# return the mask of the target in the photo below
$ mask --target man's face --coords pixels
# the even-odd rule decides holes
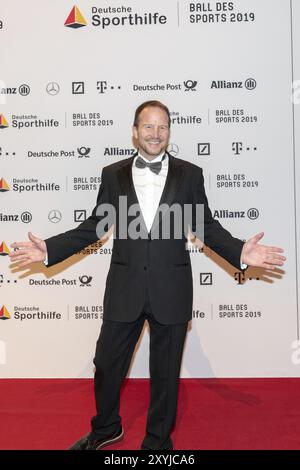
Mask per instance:
[[[137,127],[133,126],[133,135],[137,141],[139,150],[141,155],[149,160],[153,159],[164,151],[168,145],[170,133],[168,117],[167,113],[162,109],[158,107],[147,107],[140,113]]]

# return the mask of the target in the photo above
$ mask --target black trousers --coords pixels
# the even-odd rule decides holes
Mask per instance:
[[[92,431],[92,439],[100,438],[115,432],[121,424],[121,418],[119,414],[120,396],[120,390],[123,380],[127,374],[136,344],[140,336],[145,320],[148,320],[150,331],[150,373],[151,395],[147,419],[146,434],[142,443],[142,449],[172,449],[173,445],[170,437],[170,433],[175,423],[177,404],[179,378],[182,355],[187,328],[187,323],[172,325],[163,325],[157,322],[151,312],[151,307],[147,298],[143,311],[136,321],[129,323],[110,321],[103,321],[99,338],[97,343],[94,361],[96,368],[94,386],[97,415],[91,419]]]

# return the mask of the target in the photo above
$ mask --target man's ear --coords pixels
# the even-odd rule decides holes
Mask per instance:
[[[133,126],[132,129],[132,133],[135,139],[138,139],[138,135],[136,126]]]

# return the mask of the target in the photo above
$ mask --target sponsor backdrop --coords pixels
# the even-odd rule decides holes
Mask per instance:
[[[0,19],[1,60],[0,99],[0,376],[5,377],[89,377],[93,375],[92,359],[103,313],[102,301],[113,241],[102,241],[49,270],[40,264],[21,271],[11,267],[7,254],[13,241],[26,239],[28,230],[43,238],[70,229],[87,217],[94,206],[103,167],[131,155],[133,151],[131,128],[134,110],[143,100],[158,99],[169,105],[172,119],[170,153],[201,166],[204,171],[207,193],[214,217],[236,236],[246,239],[263,230],[266,243],[285,247],[287,258],[286,268],[272,272],[250,269],[243,275],[206,248],[190,245],[194,279],[194,311],[186,343],[182,377],[225,377],[300,376],[300,358],[297,265],[299,261],[299,190],[296,186],[300,173],[296,158],[300,143],[300,27],[300,6],[298,0],[246,0],[194,2],[185,0],[85,1],[72,2],[55,0],[16,2],[1,2]],[[148,376],[148,332],[146,326],[130,374],[133,378]]]

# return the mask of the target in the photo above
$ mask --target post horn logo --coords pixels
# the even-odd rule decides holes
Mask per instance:
[[[10,190],[10,189],[7,183],[4,178],[1,178],[0,181],[0,192],[5,192]]]
[[[6,119],[3,114],[0,114],[0,129],[4,129],[8,127],[9,127],[9,125]]]
[[[4,241],[0,244],[0,256],[8,256],[10,252],[9,249]]]
[[[74,28],[78,28],[82,27],[87,26],[87,22],[86,20],[80,11],[77,6],[74,6],[64,24],[67,27]]]
[[[11,317],[6,307],[3,305],[0,311],[0,320],[7,320],[11,318]]]

